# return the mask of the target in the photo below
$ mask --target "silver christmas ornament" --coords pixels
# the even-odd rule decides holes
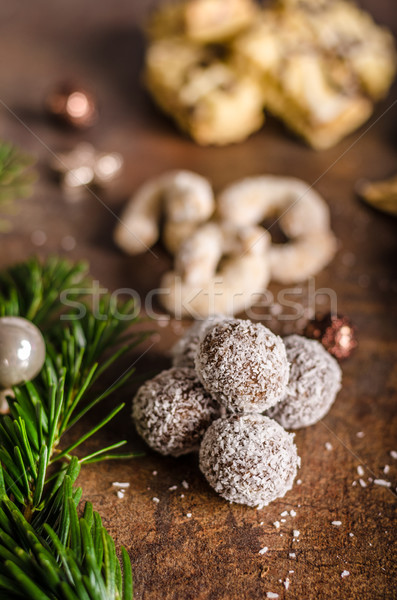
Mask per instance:
[[[45,344],[44,339],[39,329],[32,322],[20,317],[2,317],[0,320],[0,389],[6,389],[32,379],[38,374],[43,366],[45,359]]]

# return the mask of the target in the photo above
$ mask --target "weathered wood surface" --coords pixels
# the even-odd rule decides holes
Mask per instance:
[[[245,143],[222,149],[201,149],[177,133],[170,122],[158,113],[140,87],[139,76],[143,47],[138,25],[150,3],[124,0],[56,3],[45,0],[0,3],[2,69],[0,73],[0,134],[38,155],[41,177],[33,198],[18,203],[12,231],[0,238],[0,267],[39,251],[43,254],[58,252],[90,260],[93,275],[111,290],[130,285],[143,296],[156,285],[169,260],[161,248],[156,248],[157,259],[149,254],[136,258],[125,257],[112,245],[111,236],[116,217],[129,194],[146,178],[168,168],[187,167],[209,176],[217,189],[235,179],[252,174],[269,173],[295,175],[313,183],[331,204],[333,226],[341,243],[334,263],[316,278],[316,288],[329,287],[336,291],[339,311],[350,316],[358,327],[359,349],[343,366],[344,384],[334,407],[322,423],[297,433],[296,440],[302,460],[299,484],[283,499],[260,511],[226,503],[215,495],[200,476],[196,456],[168,460],[148,451],[146,457],[129,462],[88,466],[81,476],[86,499],[92,500],[119,544],[125,544],[134,564],[136,598],[148,600],[232,600],[264,598],[269,591],[291,599],[386,599],[396,598],[395,512],[397,464],[389,452],[397,449],[395,408],[397,381],[396,368],[396,220],[373,211],[358,201],[352,187],[360,177],[379,178],[395,173],[397,161],[396,132],[396,89],[378,108],[369,124],[331,150],[317,154],[286,133],[281,125],[270,119],[264,129]],[[74,205],[66,202],[48,172],[49,153],[70,148],[80,139],[90,140],[101,149],[122,151],[126,164],[123,177],[106,192]],[[101,117],[97,126],[84,134],[65,131],[50,124],[42,115],[43,96],[53,84],[70,76],[93,88],[101,101]],[[165,327],[153,326],[157,331],[146,354],[133,357],[139,374],[169,366],[168,350],[180,331],[180,324],[172,321]],[[396,8],[393,0],[365,2],[380,21],[396,26]],[[142,448],[126,416],[105,432],[110,441],[129,435],[131,448]],[[365,489],[358,484],[357,465],[364,465],[366,482],[369,477],[387,479],[393,482],[392,491],[369,483]],[[302,322],[273,321],[269,324],[280,333],[300,329]],[[123,500],[117,499],[112,481],[128,481],[131,485]],[[284,510],[296,510],[296,518],[286,517],[279,530],[272,525]],[[40,249],[32,242],[32,232],[44,231],[48,239]],[[75,250],[63,251],[66,235],[77,241]],[[293,299],[307,305],[307,288]],[[300,530],[299,542],[293,542],[292,529]],[[389,474],[382,473],[385,464],[391,465]],[[265,555],[258,554],[263,546],[270,548]],[[122,393],[129,403],[132,391]],[[288,592],[281,582],[290,579]],[[338,528],[330,523],[335,520],[343,522]],[[182,488],[181,481],[188,481],[189,489]],[[340,577],[344,570],[351,572],[347,578]]]

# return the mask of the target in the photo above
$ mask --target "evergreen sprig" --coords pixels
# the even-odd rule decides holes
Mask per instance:
[[[83,416],[127,381],[133,372],[130,368],[99,395],[93,394],[93,385],[119,358],[142,340],[143,335],[126,331],[137,318],[125,319],[134,309],[131,301],[117,307],[117,318],[109,298],[103,298],[99,304],[100,320],[87,305],[84,316],[78,320],[74,312],[66,314],[67,320],[53,319],[62,312],[61,291],[71,289],[79,298],[82,281],[86,278],[86,268],[82,265],[73,266],[63,260],[52,258],[42,265],[35,259],[9,269],[0,275],[0,306],[2,315],[20,315],[42,325],[45,333],[47,351],[45,365],[40,374],[35,380],[14,388],[9,398],[10,414],[0,417],[0,598],[19,599],[111,600],[132,598],[132,578],[130,561],[124,548],[121,552],[122,568],[116,554],[114,542],[89,502],[85,506],[82,518],[78,517],[78,505],[83,492],[75,483],[82,464],[113,458],[131,457],[135,454],[121,454],[117,451],[126,441],[118,442],[93,452],[81,453],[81,446],[108,423],[124,407],[122,403],[113,408],[102,420],[67,446],[63,446],[62,438]]]
[[[29,195],[33,184],[37,177],[35,171],[30,168],[34,162],[33,157],[21,151],[9,142],[0,140],[0,202],[9,202],[17,198],[25,197]]]

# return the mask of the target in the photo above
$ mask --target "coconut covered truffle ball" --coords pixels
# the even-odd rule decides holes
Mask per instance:
[[[217,419],[206,431],[200,447],[200,469],[213,489],[227,500],[251,506],[263,507],[277,498],[283,497],[292,487],[300,462],[293,439],[294,435],[286,432],[277,422],[263,415],[250,413],[241,415],[231,415]]]
[[[200,380],[207,391],[212,395],[230,412],[262,412],[276,404],[285,395],[289,372],[289,367],[283,341],[263,325],[246,320],[234,319],[226,319],[221,322],[209,327],[201,338],[196,355],[195,366]]]
[[[172,368],[162,372],[152,379],[144,383],[138,391],[133,401],[132,415],[137,431],[150,447],[164,455],[178,456],[196,450],[205,431],[212,421],[219,416],[219,410],[216,403],[203,387],[193,369],[183,368]]]
[[[337,362],[325,349],[319,342],[297,335],[290,335],[284,339],[288,359],[290,363],[290,376],[285,397],[273,408],[267,412],[268,416],[275,419],[284,427],[291,429],[296,429],[308,426],[317,422],[327,414],[341,386],[341,370]]]
[[[195,368],[195,358],[200,338],[203,333],[208,327],[225,319],[226,317],[222,315],[215,315],[203,320],[198,320],[190,327],[186,330],[184,334],[172,348],[171,352],[173,359],[173,366]]]

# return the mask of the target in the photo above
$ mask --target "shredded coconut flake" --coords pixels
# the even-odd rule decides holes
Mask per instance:
[[[390,470],[390,467],[387,463],[384,467],[383,472],[386,474],[388,474]]]
[[[268,551],[268,547],[266,546],[264,547],[259,550],[259,554],[262,554],[260,555],[264,554]]]
[[[290,515],[291,517],[295,517],[297,513],[296,512],[295,510],[291,509],[290,511]]]
[[[190,488],[189,487],[189,485],[184,479],[181,483],[182,487],[186,489]]]
[[[332,520],[332,525],[336,526],[338,527],[342,525],[342,522],[337,520],[333,521]]]
[[[359,480],[360,486],[364,488],[368,486],[367,485],[365,481],[361,478]]]
[[[155,497],[153,497],[152,500],[154,503],[158,503],[160,502],[159,498]]]
[[[374,479],[373,483],[376,485],[389,488],[391,487],[391,483],[392,482],[381,479]]]
[[[176,485],[172,485],[174,486],[169,487],[169,491],[173,491],[177,490],[178,486]]]
[[[333,447],[331,443],[330,442],[326,442],[325,445],[326,450],[328,451],[332,451],[333,449]]]
[[[114,487],[127,488],[131,485],[130,484],[129,482],[113,482],[112,484]]]
[[[277,593],[271,592],[267,592],[267,598],[270,599],[275,599],[279,598],[279,595]]]
[[[284,582],[284,586],[286,590],[288,590],[290,585],[290,581],[288,577],[287,577]]]
[[[279,521],[275,521],[273,524],[273,526],[277,529],[281,528],[280,527],[280,523]]]
[[[300,532],[299,530],[295,530],[294,528],[293,532],[293,536],[296,538],[298,538],[300,536]]]
[[[296,553],[289,553],[289,557],[292,558],[296,558]]]
[[[349,536],[352,537],[354,537],[354,534],[351,532],[349,532]]]
[[[191,514],[190,512],[186,514],[187,519],[188,518],[191,518],[192,516],[192,512]]]
[[[390,456],[395,460],[397,460],[397,451],[393,450],[390,451]]]
[[[346,577],[350,575],[350,572],[346,570],[345,570],[341,573],[341,577],[343,578]]]
[[[361,432],[357,432],[356,435],[358,438],[363,438],[365,434],[363,433],[365,432],[359,431]]]
[[[124,498],[124,494],[125,494],[124,490],[118,490],[117,493],[117,497],[120,499]]]
[[[360,477],[363,477],[365,473],[364,468],[360,465],[358,465],[357,468],[357,472]]]
[[[289,515],[287,514],[289,514],[287,510],[283,511],[280,515],[281,517],[285,517]]]

